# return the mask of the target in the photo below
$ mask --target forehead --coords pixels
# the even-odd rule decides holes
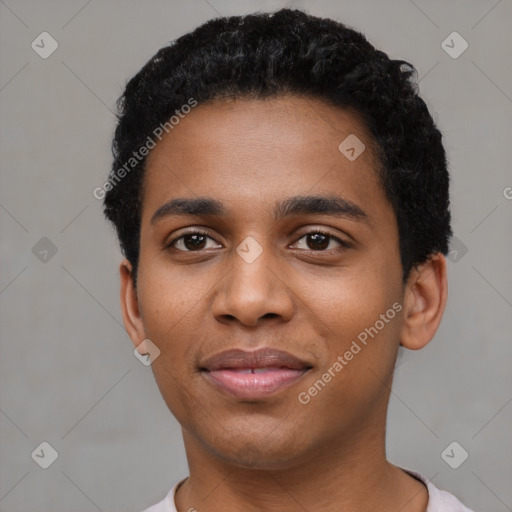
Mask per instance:
[[[259,205],[269,205],[286,196],[325,193],[341,193],[350,197],[354,202],[382,201],[384,196],[377,173],[379,162],[375,154],[373,140],[361,119],[355,112],[332,106],[316,98],[289,95],[270,99],[241,99],[217,101],[199,105],[181,118],[179,122],[156,146],[147,157],[142,218],[153,215],[154,210],[173,197],[215,196],[242,208],[255,208]]]

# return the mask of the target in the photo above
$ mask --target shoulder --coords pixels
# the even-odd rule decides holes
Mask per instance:
[[[404,471],[423,482],[427,486],[429,497],[428,505],[426,511],[427,512],[474,512],[462,503],[452,494],[446,491],[438,489],[433,483],[417,472],[408,469],[400,468]]]
[[[175,504],[175,495],[178,488],[188,477],[186,477],[175,484],[168,493],[163,500],[157,503],[142,511],[143,512],[177,512]]]

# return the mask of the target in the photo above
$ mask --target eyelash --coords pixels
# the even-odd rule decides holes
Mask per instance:
[[[330,233],[321,229],[314,229],[305,233],[299,238],[296,240],[298,241],[309,235],[316,234],[324,235],[337,242],[345,249],[353,247],[349,243]],[[192,229],[189,231],[184,233],[165,244],[164,249],[171,249],[174,244],[186,236],[195,235],[205,236],[213,240],[215,239],[207,232],[196,229]],[[325,253],[329,254],[340,249],[341,248],[336,249],[322,250],[314,250],[312,249],[308,250],[302,249],[304,251],[311,253]],[[197,253],[202,251],[203,249],[195,251],[178,249],[174,249],[179,252],[188,253]]]

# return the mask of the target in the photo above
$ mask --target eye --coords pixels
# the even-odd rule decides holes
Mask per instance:
[[[182,252],[194,252],[208,249],[221,247],[221,245],[216,243],[208,248],[208,240],[215,241],[208,233],[196,229],[183,234],[173,239],[165,245],[165,249],[172,248]],[[331,246],[334,241],[339,247],[350,248],[350,244],[344,241],[330,233],[316,229],[305,234],[296,242],[296,244],[305,238],[307,246],[300,249],[318,252],[330,252],[336,249]]]
[[[308,246],[302,249],[319,252],[329,252],[334,248],[330,247],[332,241],[338,244],[338,248],[340,246],[345,248],[349,248],[350,244],[331,234],[320,230],[315,230],[305,234],[298,241],[306,239],[306,245]]]
[[[167,243],[165,248],[173,248],[185,252],[193,252],[211,248],[219,247],[219,245],[212,247],[207,247],[207,240],[214,240],[206,233],[198,230],[194,230],[183,234]]]

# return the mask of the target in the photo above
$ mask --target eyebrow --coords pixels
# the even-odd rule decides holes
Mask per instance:
[[[325,196],[295,196],[276,202],[273,214],[274,220],[278,220],[290,216],[302,214],[322,215],[353,219],[371,224],[371,217],[356,204],[339,196]],[[166,217],[186,215],[191,216],[207,216],[226,217],[228,212],[223,203],[212,198],[202,197],[198,198],[176,198],[164,204],[155,211],[150,221],[151,225]]]

